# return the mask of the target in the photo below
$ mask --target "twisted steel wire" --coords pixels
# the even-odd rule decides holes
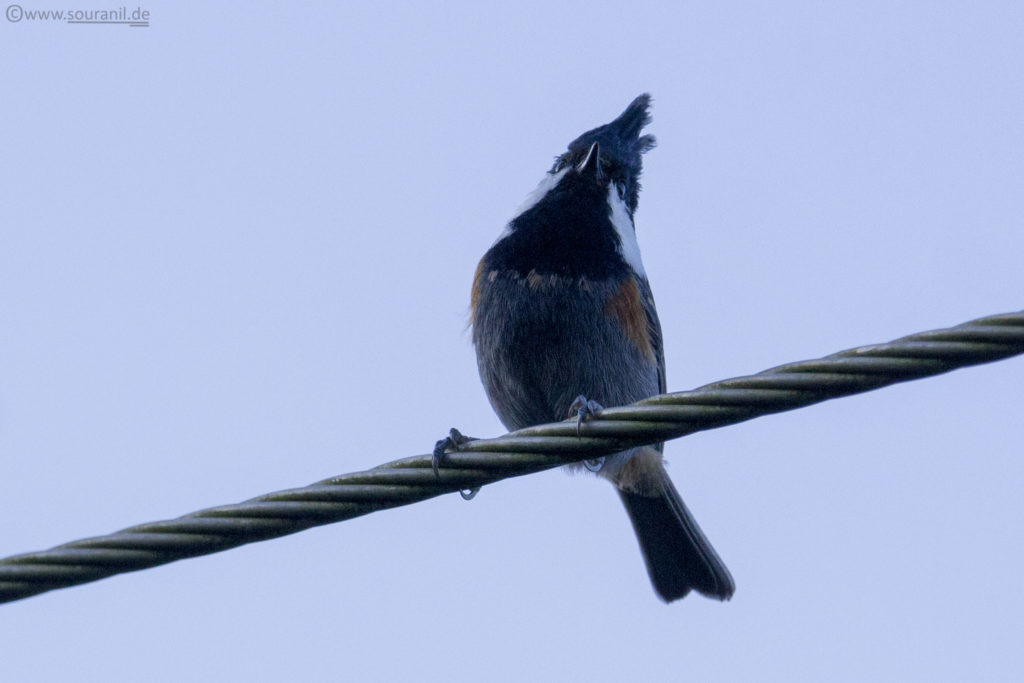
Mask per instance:
[[[361,472],[338,476],[304,487],[268,494],[238,504],[209,508],[175,519],[134,526],[109,535],[75,541],[47,550],[0,559],[0,602],[9,602],[48,591],[260,541],[465,489],[474,489],[486,484],[620,451],[631,446],[658,442],[889,385],[1024,353],[1024,311],[977,319],[955,327],[911,335],[889,343],[854,348],[819,359],[782,365],[754,375],[716,382],[694,390],[657,396],[627,406],[604,409],[583,424],[579,435],[575,421],[538,425],[494,439],[469,441],[448,454],[435,476],[430,455],[405,458]]]

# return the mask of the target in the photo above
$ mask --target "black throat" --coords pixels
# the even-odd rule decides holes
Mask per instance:
[[[487,270],[513,271],[524,277],[532,271],[542,275],[555,275],[572,278],[586,277],[595,279],[618,278],[628,274],[629,269],[618,251],[619,237],[611,222],[606,187],[582,179],[571,172],[538,203],[512,221],[510,234],[494,245],[485,257]]]

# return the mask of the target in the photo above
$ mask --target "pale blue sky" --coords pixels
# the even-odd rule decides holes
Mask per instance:
[[[1024,288],[1024,11],[1018,3],[516,3],[200,4],[158,2],[148,28],[1,21],[0,283],[0,556],[34,550],[423,453],[452,425],[477,436],[502,433],[481,389],[464,323],[475,263],[566,142],[615,116],[639,92],[651,91],[657,148],[648,155],[636,227],[666,335],[668,386],[673,390],[1022,307]],[[0,680],[683,680],[704,681],[1021,680],[1024,553],[1023,360],[1015,359],[683,439],[666,448],[674,480],[737,580],[736,597],[724,605],[693,596],[667,607],[653,594],[622,507],[607,484],[555,471],[489,486],[471,504],[452,496],[281,539],[0,606]],[[89,7],[24,1],[25,10]]]

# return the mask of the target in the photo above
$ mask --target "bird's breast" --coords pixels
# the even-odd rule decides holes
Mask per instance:
[[[475,277],[472,296],[472,326],[481,377],[494,407],[507,427],[512,429],[564,418],[572,401],[581,394],[606,406],[619,405],[658,393],[657,368],[649,326],[635,278],[595,279],[529,271],[525,273],[490,268],[483,262]]]

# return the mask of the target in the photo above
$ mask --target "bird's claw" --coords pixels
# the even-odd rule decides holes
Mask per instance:
[[[435,477],[439,478],[439,469],[448,453],[449,449],[456,453],[462,445],[475,440],[473,437],[468,437],[462,434],[459,430],[452,428],[447,437],[436,442],[435,446],[432,453],[431,464]],[[470,500],[480,491],[479,487],[460,490],[461,497],[465,500]]]
[[[457,452],[462,445],[475,439],[463,435],[460,431],[455,428],[451,428],[448,436],[436,442],[435,446],[432,453],[431,464],[435,477],[439,477],[439,469],[446,457],[449,450]]]
[[[570,407],[569,412],[569,417],[575,416],[577,419],[577,437],[581,438],[581,427],[586,418],[599,413],[604,407],[596,401],[590,400],[580,394],[574,401]],[[605,457],[595,458],[597,459],[583,460],[582,463],[589,471],[596,473],[602,469],[605,462]]]
[[[598,415],[604,407],[596,401],[590,400],[581,394],[574,400],[569,409],[569,417],[577,417],[577,437],[581,437],[581,426],[587,417]]]

